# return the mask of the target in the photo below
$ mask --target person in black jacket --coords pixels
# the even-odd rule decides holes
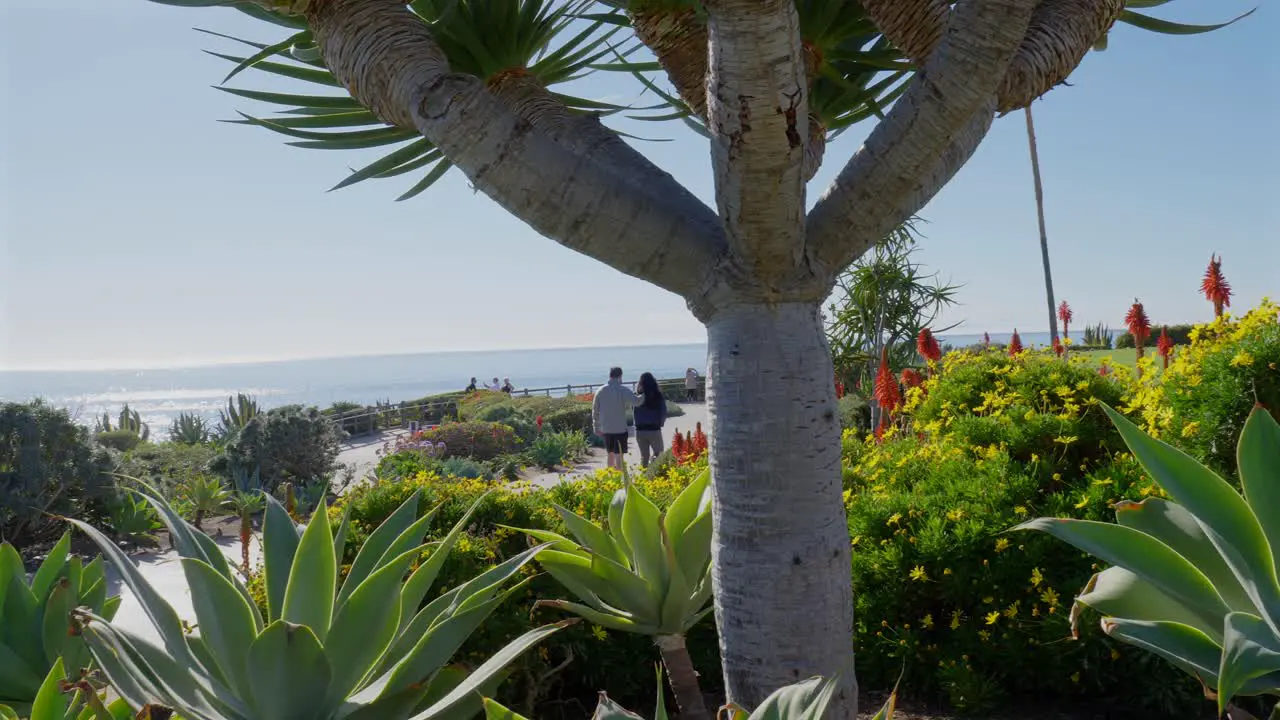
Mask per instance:
[[[638,391],[643,400],[634,408],[634,417],[637,443],[640,449],[642,467],[647,467],[651,461],[664,451],[663,427],[667,418],[667,410],[665,400],[654,376],[648,372],[641,374]]]

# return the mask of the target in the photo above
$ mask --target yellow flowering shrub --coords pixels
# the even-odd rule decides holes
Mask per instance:
[[[1148,374],[1130,398],[1126,409],[1141,416],[1146,430],[1178,446],[1227,477],[1233,477],[1235,470],[1234,454],[1240,431],[1256,401],[1280,413],[1280,306],[1267,298],[1256,307],[1237,319],[1229,314],[1191,330],[1191,345],[1178,347],[1167,370]]]

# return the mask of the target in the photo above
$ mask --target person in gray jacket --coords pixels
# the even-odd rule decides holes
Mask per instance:
[[[622,384],[623,370],[619,367],[612,367],[608,383],[596,391],[593,399],[592,416],[594,433],[604,439],[608,460],[608,467],[622,469],[622,456],[628,452],[628,435],[627,414],[638,402],[637,396]]]

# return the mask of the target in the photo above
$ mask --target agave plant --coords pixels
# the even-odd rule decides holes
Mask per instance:
[[[341,582],[340,554],[350,523],[345,519],[334,533],[325,511],[317,512],[302,533],[278,503],[269,498],[263,534],[266,607],[261,611],[213,541],[186,523],[152,491],[141,495],[157,507],[173,535],[190,590],[198,631],[188,635],[174,609],[106,537],[83,521],[69,520],[88,534],[119,569],[162,641],[158,646],[89,612],[78,610],[79,630],[115,690],[133,706],[163,705],[189,720],[373,720],[427,720],[464,715],[476,692],[492,687],[512,659],[563,625],[544,626],[522,635],[468,675],[445,664],[493,609],[529,581],[506,585],[542,548],[537,546],[422,604],[475,506],[436,544],[421,543],[435,511],[417,519],[420,496],[414,495],[372,532]]]
[[[136,545],[157,545],[157,539],[153,532],[163,527],[156,510],[144,500],[140,500],[132,492],[123,492],[110,511],[110,525],[115,534]]]
[[[29,711],[22,715],[13,707],[0,703],[0,720],[19,720],[20,716],[32,720],[132,720],[136,718],[151,718],[148,714],[135,713],[123,699],[118,698],[107,704],[101,691],[87,679],[67,680],[62,658],[58,658],[40,686]]]
[[[36,698],[44,678],[57,668],[57,679],[65,679],[61,669],[65,667],[73,680],[78,679],[80,670],[88,666],[90,657],[82,639],[70,633],[72,608],[83,607],[104,618],[112,619],[120,603],[120,597],[109,597],[101,556],[84,566],[78,557],[70,556],[71,535],[69,531],[54,545],[28,584],[21,557],[11,543],[0,544],[0,703],[20,713],[28,711]]]
[[[220,418],[216,433],[220,440],[225,441],[245,427],[248,423],[261,412],[259,405],[253,397],[238,392],[236,398],[228,398],[226,410],[220,410]]]
[[[220,478],[213,476],[197,475],[189,478],[178,485],[175,489],[175,496],[197,529],[203,530],[202,524],[205,517],[222,509],[230,497]]]
[[[1102,613],[1102,629],[1110,636],[1153,652],[1191,674],[1216,691],[1220,715],[1236,697],[1280,693],[1280,581],[1276,578],[1280,550],[1280,424],[1261,406],[1254,409],[1244,428],[1237,448],[1242,493],[1188,455],[1151,437],[1109,407],[1107,411],[1132,452],[1172,501],[1151,497],[1139,503],[1125,502],[1116,505],[1117,524],[1050,518],[1037,519],[1018,526],[1051,534],[1113,565],[1091,578],[1072,611],[1073,623],[1084,605]]]
[[[109,413],[104,412],[102,416],[95,421],[95,433],[108,433],[119,431],[130,433],[145,441],[149,439],[149,426],[141,420],[140,413],[132,408],[126,403],[122,408],[117,418],[115,425],[113,426]]]
[[[581,601],[541,600],[537,604],[566,610],[607,628],[653,636],[660,650],[683,717],[706,717],[706,710],[685,643],[685,633],[712,610],[708,605],[712,591],[710,564],[712,520],[710,506],[709,471],[704,471],[680,493],[664,513],[629,481],[612,497],[607,530],[557,504],[556,509],[576,541],[544,530],[520,529],[534,540],[552,544],[537,558],[540,565]]]
[[[197,445],[207,442],[210,436],[210,429],[206,420],[201,416],[191,413],[182,412],[172,421],[169,431],[169,439],[173,442],[189,445]]]

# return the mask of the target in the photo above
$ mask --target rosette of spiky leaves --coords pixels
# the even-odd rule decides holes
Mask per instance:
[[[622,29],[603,21],[575,22],[591,0],[416,0],[408,5],[428,26],[455,71],[485,79],[492,90],[514,102],[556,102],[572,112],[611,113],[621,109],[618,105],[567,95],[550,89],[589,73],[590,65],[616,51],[609,40]],[[296,139],[288,144],[303,148],[345,150],[392,148],[383,157],[351,173],[332,189],[346,187],[371,178],[390,178],[416,172],[421,178],[397,199],[414,198],[446,174],[453,166],[437,148],[414,128],[389,126],[345,92],[326,67],[308,29],[298,25],[300,31],[279,42],[266,44],[220,35],[257,49],[249,55],[211,53],[236,64],[226,81],[247,68],[322,87],[325,94],[292,94],[227,87],[219,88],[242,98],[283,106],[274,117],[259,117],[240,112],[242,118],[231,122],[258,125]],[[297,22],[267,14],[284,24]],[[187,0],[155,0],[173,5]]]
[[[1257,406],[1243,428],[1238,446],[1238,467],[1243,494],[1190,456],[1150,436],[1110,408],[1105,408],[1131,451],[1170,499],[1148,498],[1140,503],[1122,502],[1116,506],[1117,524],[1044,517],[1018,526],[1051,534],[1113,566],[1094,576],[1076,601],[1103,614],[1102,627],[1110,636],[1153,652],[1201,680],[1217,692],[1220,715],[1234,697],[1280,693],[1280,580],[1276,579],[1280,544],[1280,426],[1267,410]]]
[[[1207,300],[1213,303],[1215,318],[1221,317],[1225,307],[1230,307],[1230,299],[1232,292],[1230,286],[1222,272],[1222,258],[1212,255],[1201,284],[1201,290]]]
[[[1062,322],[1063,330],[1062,334],[1064,338],[1069,337],[1069,325],[1074,317],[1073,312],[1066,300],[1061,301],[1057,310],[1058,318]]]
[[[555,506],[573,539],[544,530],[518,529],[533,540],[551,544],[538,558],[538,563],[580,601],[542,600],[537,605],[564,609],[598,625],[615,630],[655,636],[684,715],[706,716],[696,677],[683,639],[688,630],[711,611],[711,545],[712,523],[709,469],[693,480],[663,512],[628,479],[624,488],[616,492],[610,505],[607,529],[559,505]]]
[[[16,549],[8,542],[0,544],[0,704],[8,705],[19,713],[28,712],[50,670],[66,668],[67,672],[59,675],[57,679],[78,679],[80,670],[90,665],[90,656],[82,639],[72,634],[70,614],[74,608],[85,607],[105,618],[113,617],[120,603],[120,597],[108,597],[108,587],[101,556],[86,565],[79,558],[70,554],[71,534],[69,530],[56,543],[28,583],[22,560]]]
[[[1126,326],[1133,337],[1136,350],[1136,355],[1140,360],[1144,355],[1145,343],[1150,336],[1151,326],[1150,321],[1141,302],[1136,298],[1125,316]]]
[[[141,494],[157,507],[169,528],[188,583],[198,631],[188,635],[174,609],[107,538],[85,522],[69,520],[88,534],[120,571],[160,638],[159,646],[90,612],[76,612],[80,631],[116,692],[134,706],[158,704],[172,709],[188,720],[246,720],[429,719],[464,715],[475,694],[496,686],[509,662],[558,627],[546,626],[522,635],[469,674],[445,664],[496,606],[529,581],[508,583],[542,548],[533,548],[422,604],[475,506],[438,543],[422,544],[435,511],[418,518],[419,495],[410,498],[369,535],[343,581],[339,564],[350,522],[346,515],[335,533],[323,508],[301,532],[280,504],[269,498],[263,532],[263,568],[267,609],[261,611],[214,541],[185,522],[150,488]]]
[[[210,429],[206,420],[202,417],[193,413],[182,412],[172,421],[169,431],[169,440],[180,444],[195,445],[207,442],[210,436]]]

